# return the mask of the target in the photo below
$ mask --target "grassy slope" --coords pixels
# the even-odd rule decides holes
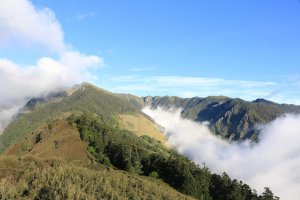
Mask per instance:
[[[33,199],[38,196],[44,199],[83,199],[185,199],[193,199],[190,197],[183,195],[161,181],[153,178],[138,175],[102,166],[91,156],[87,150],[88,144],[81,140],[78,129],[64,120],[56,120],[50,128],[50,130],[47,124],[39,126],[33,133],[26,137],[19,143],[11,146],[0,159],[0,199],[10,199],[14,198]]]
[[[133,114],[120,114],[119,116],[121,124],[120,125],[121,127],[134,133],[138,135],[139,136],[146,135],[159,141],[163,144],[166,144],[166,137],[159,131],[157,126],[152,121],[141,114],[131,115]]]
[[[62,159],[68,161],[76,161],[89,162],[87,150],[88,145],[80,139],[80,135],[77,128],[69,125],[66,121],[62,120],[56,120],[53,125],[53,127],[50,131],[48,125],[42,125],[35,130],[34,130],[32,134],[26,137],[17,144],[15,144],[8,148],[4,154],[9,156],[12,155],[28,155],[35,156],[41,158],[57,158]]]
[[[84,84],[71,94],[73,95],[64,98],[59,101],[53,101],[36,105],[34,108],[30,108],[35,112],[30,112],[19,116],[5,129],[2,135],[0,135],[0,153],[4,151],[8,147],[12,144],[17,142],[24,137],[29,134],[37,127],[41,124],[46,123],[60,116],[61,117],[64,113],[73,112],[84,112],[93,113],[97,115],[104,121],[109,124],[113,124],[117,125],[116,114],[125,113],[138,113],[140,112],[139,108],[133,106],[129,102],[114,94],[100,89],[93,86],[89,84]]]
[[[172,199],[176,200],[193,199],[193,198],[183,195],[173,189],[166,184],[158,180],[151,178],[143,177],[122,171],[114,170],[110,168],[105,168],[100,165],[85,167],[71,164],[67,164],[63,161],[59,160],[42,159],[28,156],[23,157],[9,156],[0,156],[0,199],[77,199],[113,199],[117,200],[130,199]]]

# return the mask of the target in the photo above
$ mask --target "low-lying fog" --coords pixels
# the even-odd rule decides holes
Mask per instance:
[[[181,110],[165,110],[158,108],[154,110],[147,107],[142,110],[158,124],[164,127],[168,142],[173,146],[181,153],[187,156],[195,162],[201,165],[204,161],[212,172],[221,174],[224,171],[233,178],[244,181],[260,193],[266,187],[270,187],[274,194],[285,200],[293,200],[300,196],[300,115],[293,115],[291,114],[283,116],[273,121],[262,128],[260,136],[260,141],[257,145],[247,141],[240,143],[229,143],[210,133],[207,123],[198,123],[182,118],[180,114]]]

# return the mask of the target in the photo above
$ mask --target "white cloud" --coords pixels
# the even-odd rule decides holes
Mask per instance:
[[[66,48],[64,41],[64,35],[61,27],[54,14],[50,9],[46,8],[39,9],[33,6],[31,2],[27,0],[0,0],[0,46],[7,45],[12,43],[20,45],[31,46],[35,45],[40,46],[46,48],[52,52],[63,52]]]
[[[77,15],[77,19],[80,20],[84,20],[84,19],[93,17],[97,14],[94,12],[89,12],[85,13],[81,13]]]
[[[9,123],[12,118],[14,117],[15,113],[17,113],[20,108],[17,104],[10,104],[12,105],[8,105],[5,107],[0,107],[0,133],[4,130],[5,126]]]
[[[141,81],[148,82],[152,82],[158,84],[163,84],[163,86],[205,86],[209,87],[211,86],[228,85],[232,85],[237,84],[246,87],[255,87],[276,86],[277,84],[278,83],[267,81],[254,81],[234,80],[217,78],[205,77],[201,77],[179,76],[157,76],[145,77],[141,77],[137,75],[128,75],[126,76],[122,76],[116,77],[112,80],[123,82],[131,81],[134,82]],[[123,77],[130,77],[130,79],[123,79]]]
[[[33,46],[53,52],[58,55],[58,59],[54,59],[46,56],[38,59],[34,65],[30,66],[21,66],[5,58],[0,58],[0,91],[1,95],[0,104],[0,132],[10,122],[12,118],[25,103],[30,98],[38,96],[85,81],[95,79],[95,76],[89,72],[91,68],[103,66],[103,59],[94,55],[86,55],[74,50],[68,50],[67,45],[64,40],[62,29],[53,12],[48,8],[37,9],[29,0],[0,0],[0,47],[5,48],[7,44],[17,48],[24,45],[26,46]]]
[[[154,67],[138,67],[136,68],[131,68],[130,71],[135,72],[141,72],[154,71],[158,69]]]
[[[110,78],[111,81],[116,82],[137,82],[141,81],[140,77],[137,75],[132,75],[134,74],[130,75],[117,76]]]
[[[261,134],[261,141],[254,145],[247,141],[242,143],[229,143],[219,138],[212,135],[206,125],[180,118],[180,110],[173,112],[160,109],[152,110],[146,107],[143,111],[155,120],[155,122],[166,128],[165,133],[168,137],[169,143],[175,147],[182,153],[186,155],[200,165],[204,161],[212,171],[218,173],[225,171],[232,177],[243,181],[260,191],[263,187],[267,186],[271,188],[275,194],[286,200],[295,200],[300,194],[300,123],[300,115],[287,115],[279,118],[264,127]]]
[[[4,59],[0,59],[0,81],[1,79],[0,90],[1,95],[0,104],[0,117],[0,131],[5,127],[12,117],[26,102],[30,98],[46,94],[53,91],[85,81],[90,79],[90,75],[88,71],[91,67],[98,67],[103,65],[102,59],[96,56],[89,56],[76,52],[64,52],[58,61],[48,57],[39,58],[35,66],[21,67],[11,61]]]
[[[222,81],[222,79],[216,78],[207,78],[191,77],[187,77],[169,76],[157,76],[149,78],[149,81],[153,81],[163,85],[164,86],[176,86],[174,85],[181,86],[200,86],[209,87],[219,85]]]
[[[238,97],[243,98],[247,100],[253,100],[257,98],[265,97],[279,85],[275,82],[265,81],[252,81],[236,80],[216,78],[206,77],[175,76],[149,76],[143,77],[136,75],[128,75],[126,76],[121,76],[112,78],[111,80],[114,86],[109,88],[115,92],[131,92],[137,95],[143,95],[147,94],[156,95],[174,95],[184,97],[200,96],[202,97],[209,96],[213,95],[214,96],[222,95],[232,97]]]
[[[48,92],[52,89],[56,89],[63,86],[67,86],[86,79],[88,70],[90,67],[101,66],[102,62],[101,58],[94,56],[87,56],[78,52],[65,52],[58,61],[48,57],[39,58],[35,66],[21,67],[11,61],[4,59],[0,59],[0,79],[2,84],[0,86],[0,92],[2,97],[0,103],[4,103],[7,102],[6,96],[12,99],[36,96],[44,92]]]
[[[112,91],[124,93],[125,92],[129,92],[141,96],[151,95],[154,96],[161,96],[170,95],[184,97],[191,97],[198,96],[202,97],[211,96],[217,96],[221,95],[236,98],[240,98],[245,100],[252,101],[258,98],[262,98],[279,103],[295,104],[300,105],[299,85],[299,80],[283,79],[276,81],[278,82],[268,81],[249,81],[234,79],[227,79],[207,77],[176,76],[141,76],[137,74],[130,74],[132,75],[117,76],[110,79],[110,85],[106,87]]]

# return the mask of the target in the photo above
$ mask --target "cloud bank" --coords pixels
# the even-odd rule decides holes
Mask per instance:
[[[0,0],[0,44],[5,45],[11,45],[11,43],[17,44],[17,45],[21,44],[26,46],[37,45],[41,46],[50,50],[54,52],[63,52],[66,48],[64,41],[64,35],[60,24],[57,20],[54,13],[48,8],[43,8],[39,9],[34,6],[30,1],[26,0],[20,0],[16,1],[8,0]]]
[[[92,75],[88,72],[91,68],[104,66],[103,59],[94,55],[86,55],[78,51],[69,48],[70,45],[67,45],[64,40],[64,34],[60,24],[56,18],[54,13],[48,8],[37,8],[28,0],[20,0],[16,1],[8,0],[0,0],[0,48],[5,48],[9,46],[16,48],[36,47],[42,50],[48,51],[57,55],[57,59],[46,56],[38,59],[35,64],[28,66],[23,66],[5,58],[0,58],[0,92],[1,96],[0,101],[0,134],[21,107],[23,107],[27,100],[33,97],[41,96],[53,91],[74,85],[74,84],[93,79]]]
[[[261,137],[261,141],[257,144],[252,144],[247,141],[240,143],[229,143],[211,134],[208,127],[205,123],[198,123],[181,118],[180,114],[180,110],[166,111],[160,108],[153,110],[144,107],[143,112],[155,120],[155,122],[165,127],[165,133],[168,138],[168,142],[180,152],[199,164],[205,162],[208,167],[215,173],[221,173],[224,171],[232,177],[245,182],[260,192],[265,187],[270,187],[275,194],[285,200],[294,200],[300,195],[300,115],[287,115],[279,118],[265,126],[262,130]]]
[[[142,71],[134,71],[137,73],[121,76],[110,78],[110,87],[112,91],[121,93],[128,92],[142,96],[152,95],[161,96],[169,95],[173,96],[188,97],[200,96],[201,97],[222,95],[232,97],[237,97],[245,100],[252,101],[258,98],[265,98],[272,101],[280,103],[291,103],[300,105],[299,94],[299,80],[292,79],[286,76],[285,80],[273,81],[250,81],[234,79],[226,79],[211,77],[178,76],[148,76],[146,75],[142,76],[137,74]]]
[[[82,82],[86,80],[90,80],[93,78],[87,69],[103,65],[102,59],[96,56],[86,55],[76,52],[64,52],[58,61],[48,57],[40,58],[34,66],[22,67],[6,59],[0,59],[0,78],[1,82],[0,87],[0,92],[1,96],[0,103],[0,133],[5,126],[9,123],[12,118],[17,112],[30,98],[40,96]]]

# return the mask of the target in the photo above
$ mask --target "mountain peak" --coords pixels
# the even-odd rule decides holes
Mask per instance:
[[[259,98],[251,102],[256,103],[260,103],[270,105],[272,105],[277,104],[273,102],[262,98]]]

